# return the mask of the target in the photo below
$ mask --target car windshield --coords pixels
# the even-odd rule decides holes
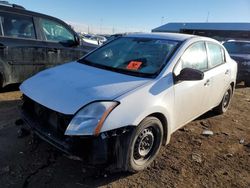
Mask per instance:
[[[123,37],[117,39],[98,49],[83,59],[79,60],[79,62],[93,66],[127,74],[144,77],[149,76],[154,76],[159,73],[166,63],[168,58],[172,55],[173,51],[176,49],[178,42],[176,41],[162,39],[142,38]]]
[[[250,42],[226,42],[222,45],[224,45],[227,50],[228,50],[229,54],[250,54]]]

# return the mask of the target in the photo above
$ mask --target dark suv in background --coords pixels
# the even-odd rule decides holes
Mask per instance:
[[[231,40],[229,41],[223,43],[223,44],[225,48],[226,48],[230,55],[238,64],[238,69],[237,82],[239,82],[244,81],[245,85],[245,86],[250,87],[250,41]]]
[[[60,64],[79,59],[79,58],[95,48],[97,47],[93,45],[80,45],[80,41],[79,37],[69,25],[59,19],[46,15],[26,10],[21,6],[0,1],[0,88],[6,85],[14,83],[19,83],[36,73],[44,69]]]

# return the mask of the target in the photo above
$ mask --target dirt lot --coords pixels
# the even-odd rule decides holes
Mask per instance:
[[[250,88],[242,88],[236,90],[230,109],[225,115],[219,116],[215,116],[211,113],[206,114],[197,120],[190,123],[182,129],[173,134],[170,144],[162,148],[160,154],[154,164],[145,171],[135,174],[120,173],[112,174],[100,170],[84,168],[79,161],[72,161],[56,151],[49,145],[43,142],[37,143],[32,142],[31,135],[23,138],[17,138],[19,126],[15,126],[15,122],[19,117],[17,107],[20,102],[20,92],[16,91],[5,91],[0,94],[0,187],[95,187],[99,186],[108,187],[250,187]],[[205,136],[201,134],[206,128],[214,132],[213,136]]]

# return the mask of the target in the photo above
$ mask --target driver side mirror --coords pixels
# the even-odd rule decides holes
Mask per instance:
[[[75,44],[76,46],[80,45],[80,37],[77,35],[75,35]]]
[[[184,70],[183,68],[178,76],[176,76],[176,81],[195,81],[202,80],[204,77],[204,73],[198,70],[190,68],[184,68]]]

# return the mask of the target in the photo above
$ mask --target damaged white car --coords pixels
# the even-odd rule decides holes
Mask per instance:
[[[189,35],[175,34],[132,34],[121,37],[106,44],[87,55],[78,61],[66,64],[40,72],[23,83],[20,88],[23,94],[22,117],[35,133],[43,139],[68,154],[80,157],[82,161],[92,165],[111,165],[115,168],[135,172],[145,169],[155,158],[161,146],[168,143],[173,132],[209,110],[214,109],[219,113],[224,113],[228,108],[233,92],[236,80],[237,66],[234,60],[232,60],[223,46],[213,39]]]

